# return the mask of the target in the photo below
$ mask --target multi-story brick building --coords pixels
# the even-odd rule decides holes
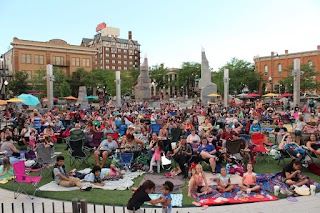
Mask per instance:
[[[47,64],[51,64],[56,67],[63,71],[69,76],[77,69],[81,67],[88,71],[92,71],[92,62],[96,53],[96,49],[88,47],[73,45],[69,44],[63,40],[57,39],[53,39],[47,42],[34,41],[26,40],[22,40],[14,37],[11,43],[12,47],[13,48],[3,55],[6,59],[6,65],[8,68],[8,73],[14,74],[15,71],[27,71],[31,79],[33,74],[36,70],[45,69]]]
[[[265,81],[265,86],[261,85],[260,90],[264,90],[270,92],[276,92],[285,90],[281,86],[279,81],[284,78],[291,74],[291,71],[285,70],[293,64],[294,59],[299,58],[300,60],[300,64],[308,64],[315,67],[315,71],[320,71],[320,45],[318,45],[317,50],[305,51],[306,52],[289,53],[288,50],[285,50],[285,54],[279,54],[275,52],[271,52],[271,56],[266,56],[260,57],[258,56],[254,57],[255,69],[258,72],[262,73]],[[320,81],[320,75],[317,76],[317,81]]]
[[[123,71],[127,70],[131,68],[140,68],[140,46],[139,42],[132,39],[132,33],[130,30],[128,33],[128,39],[122,39],[117,37],[120,35],[120,30],[117,28],[107,27],[104,22],[104,27],[97,29],[97,33],[93,39],[85,38],[82,39],[81,46],[92,47],[96,48],[97,52],[93,63],[93,67],[99,69],[106,69],[116,71],[116,70]]]

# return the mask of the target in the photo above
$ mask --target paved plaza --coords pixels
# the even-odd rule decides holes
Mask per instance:
[[[297,197],[298,201],[296,202],[291,202],[285,199],[278,200],[278,201],[254,203],[231,205],[226,205],[210,207],[205,210],[202,210],[201,207],[181,208],[173,208],[173,213],[207,213],[212,212],[217,213],[221,212],[240,213],[244,212],[255,213],[298,213],[302,212],[307,213],[315,213],[320,211],[320,193],[318,193],[314,196],[305,196]],[[45,213],[52,213],[53,211],[52,203],[54,202],[55,213],[63,213],[63,202],[49,199],[41,198],[35,198],[31,201],[26,195],[20,195],[15,201],[12,191],[5,190],[0,188],[0,197],[1,203],[4,203],[4,212],[0,213],[12,213],[12,202],[14,205],[14,212],[18,213],[22,212],[22,203],[24,203],[25,212],[27,213],[32,212],[32,202],[34,203],[35,213],[42,212],[42,203],[44,203],[45,209]],[[71,202],[64,202],[65,212],[72,213],[72,207]],[[161,208],[146,208],[146,213],[161,213]],[[103,205],[96,205],[96,212],[98,213],[103,212]],[[113,207],[105,206],[105,213],[113,213]],[[123,207],[116,207],[114,211],[121,213],[123,212]],[[88,205],[88,212],[94,212],[94,208],[93,205]]]

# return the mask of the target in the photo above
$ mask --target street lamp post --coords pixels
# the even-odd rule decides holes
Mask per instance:
[[[268,79],[269,83],[271,88],[270,87],[270,92],[272,92],[273,88],[272,79],[271,75]]]
[[[279,94],[281,94],[281,86],[283,85],[279,84]]]
[[[7,98],[7,88],[8,84],[9,84],[7,80],[4,81],[4,87],[5,85],[4,90],[4,100],[8,99]]]
[[[152,84],[153,90],[153,95],[155,98],[156,94],[156,84],[154,80],[151,84]]]

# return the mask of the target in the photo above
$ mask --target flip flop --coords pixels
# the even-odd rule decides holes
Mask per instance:
[[[203,206],[198,202],[194,202],[196,201],[192,202],[192,204],[198,207]]]
[[[297,198],[293,197],[287,197],[287,200],[291,202],[297,202],[299,200]]]
[[[208,208],[209,206],[208,205],[204,205],[203,207],[202,205],[202,210],[204,210]]]

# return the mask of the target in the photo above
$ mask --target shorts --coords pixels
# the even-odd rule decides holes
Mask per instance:
[[[251,184],[250,183],[249,188],[252,188],[258,185],[255,184]]]
[[[198,186],[197,189],[197,193],[201,193],[201,189],[205,186]]]
[[[296,177],[294,177],[290,179],[284,178],[286,177],[281,177],[282,182],[285,183],[286,183],[287,180],[291,180],[295,182],[299,181],[299,178],[295,176]]]
[[[107,150],[99,150],[99,155],[101,158],[104,152],[108,152],[108,154],[111,153]]]
[[[24,137],[25,141],[28,142],[29,142],[29,137]]]
[[[295,136],[297,136],[301,137],[302,135],[302,131],[300,130],[295,130],[294,133]]]

